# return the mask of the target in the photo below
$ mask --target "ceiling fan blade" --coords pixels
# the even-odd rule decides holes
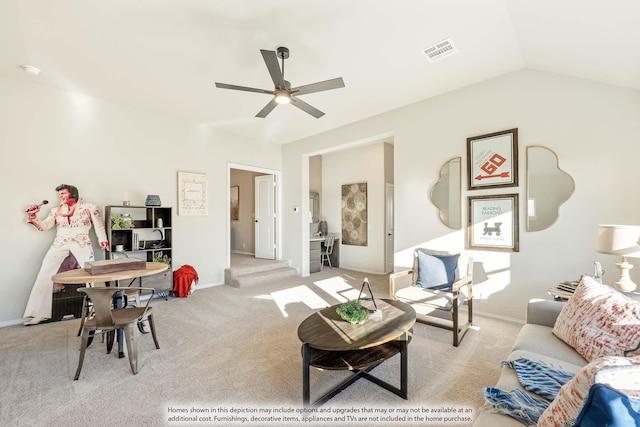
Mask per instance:
[[[264,118],[278,105],[274,97],[269,103],[265,105],[261,111],[257,113],[255,117]]]
[[[316,118],[319,118],[326,114],[305,102],[292,96],[291,97],[291,104],[304,111]]]
[[[255,88],[241,86],[222,83],[215,82],[215,86],[218,88],[237,90],[244,91],[259,93],[261,93],[273,95],[275,91],[271,90],[267,90]]]
[[[291,93],[296,95],[300,95],[312,93],[334,89],[345,87],[343,79],[341,77],[328,80],[306,85],[301,86],[291,89]]]
[[[286,89],[284,78],[279,65],[277,55],[275,51],[263,50],[261,48],[261,53],[276,88]]]

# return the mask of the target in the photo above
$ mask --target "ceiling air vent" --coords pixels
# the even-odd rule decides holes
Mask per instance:
[[[422,52],[425,57],[432,63],[457,53],[457,50],[451,39],[449,38],[423,50]]]

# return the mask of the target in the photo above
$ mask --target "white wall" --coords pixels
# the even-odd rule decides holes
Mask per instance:
[[[343,184],[367,183],[367,218],[368,242],[367,246],[345,245],[341,240],[340,255],[340,267],[359,271],[383,274],[385,265],[384,261],[385,211],[385,183],[384,179],[385,159],[385,144],[381,142],[374,144],[368,145],[355,149],[326,154],[322,157],[322,219],[327,221],[329,233],[341,234],[341,220],[342,198],[341,189]]]
[[[640,92],[546,73],[525,70],[513,73],[287,145],[283,149],[260,145],[210,128],[186,124],[172,118],[0,76],[0,180],[6,189],[7,208],[1,211],[2,235],[0,325],[20,318],[39,265],[54,236],[54,231],[39,233],[25,223],[24,208],[41,199],[55,200],[54,187],[61,183],[76,184],[85,199],[100,206],[121,203],[125,188],[133,204],[143,204],[146,194],[159,194],[164,205],[176,207],[176,171],[206,172],[209,180],[209,216],[200,217],[174,216],[174,268],[189,263],[200,273],[200,285],[221,283],[226,262],[227,190],[227,162],[282,171],[283,257],[299,268],[304,264],[303,242],[308,236],[308,225],[294,208],[308,205],[308,155],[348,144],[355,146],[393,136],[395,161],[396,269],[408,268],[412,247],[425,245],[456,248],[465,247],[465,233],[442,226],[427,195],[446,159],[465,155],[466,138],[518,126],[520,139],[520,187],[516,190],[524,201],[526,145],[543,144],[557,151],[561,167],[575,178],[576,192],[561,210],[559,221],[549,230],[532,233],[524,231],[524,204],[520,210],[520,253],[475,251],[478,310],[522,319],[525,301],[532,297],[548,298],[546,289],[561,280],[575,279],[580,273],[591,272],[594,259],[603,262],[607,282],[616,277],[615,257],[593,252],[598,223],[640,224],[640,200],[633,191],[640,177],[637,161],[640,156]],[[640,284],[640,264],[630,274]],[[493,194],[489,189],[470,194]],[[466,190],[461,204],[466,211]]]
[[[309,158],[309,191],[318,193],[320,197],[320,201],[321,203],[322,181],[322,156],[313,156]],[[320,207],[320,213],[322,210]]]
[[[76,185],[84,199],[99,206],[121,204],[126,190],[133,205],[143,205],[147,194],[158,194],[164,206],[174,206],[173,231],[173,269],[189,263],[199,272],[201,286],[222,283],[226,259],[226,227],[229,216],[227,202],[227,161],[276,170],[281,168],[281,147],[266,146],[202,126],[191,125],[169,117],[16,79],[0,77],[0,179],[7,194],[5,208],[0,213],[2,254],[0,263],[3,279],[0,283],[0,325],[21,319],[28,296],[42,259],[54,239],[55,231],[39,232],[25,222],[25,207],[46,198],[54,207],[58,197],[53,188],[62,183]],[[209,216],[177,216],[177,171],[206,173],[208,177]],[[96,252],[97,259],[103,259],[102,252]]]
[[[466,138],[515,127],[519,128],[520,186],[514,189],[463,191],[463,225],[466,221],[466,196],[518,192],[521,201],[525,200],[525,146],[538,144],[548,146],[558,154],[560,167],[572,175],[577,187],[570,200],[562,207],[559,220],[552,228],[539,232],[525,232],[525,203],[520,206],[520,253],[506,253],[487,251],[471,251],[478,264],[475,271],[477,310],[522,320],[526,301],[532,297],[549,298],[545,290],[562,280],[577,279],[580,274],[591,272],[593,260],[600,260],[607,271],[606,281],[612,282],[616,276],[615,257],[595,253],[594,247],[597,225],[603,223],[640,224],[640,200],[633,191],[640,179],[637,162],[640,157],[640,92],[542,72],[524,70],[512,73],[284,146],[283,153],[283,173],[287,180],[284,198],[285,205],[299,204],[303,193],[298,183],[303,183],[301,157],[306,154],[393,134],[395,163],[395,237],[396,269],[409,268],[413,248],[417,246],[463,249],[466,245],[465,231],[452,231],[439,221],[436,210],[429,200],[429,189],[437,179],[439,168],[448,159],[460,155],[466,165]],[[302,245],[299,218],[289,214],[284,219],[284,227],[292,232],[286,236],[284,257],[296,261]],[[640,265],[630,273],[636,282],[640,282]],[[463,189],[467,185],[463,168]]]

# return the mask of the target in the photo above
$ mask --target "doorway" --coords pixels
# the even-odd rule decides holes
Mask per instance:
[[[228,163],[227,172],[228,191],[227,200],[227,266],[231,266],[232,255],[255,258],[259,251],[256,247],[256,234],[259,229],[256,225],[257,201],[259,182],[266,181],[271,183],[272,190],[270,200],[272,212],[271,218],[272,226],[267,234],[262,233],[259,242],[263,252],[265,247],[272,248],[270,259],[281,259],[281,229],[280,200],[281,188],[280,171],[254,167],[247,165]],[[232,195],[234,199],[235,205],[232,211]],[[269,243],[264,239],[269,238]]]
[[[255,185],[254,186],[254,243],[255,249],[254,254],[255,258],[268,259],[275,259],[275,241],[274,237],[275,227],[275,211],[274,207],[275,195],[274,191],[275,183],[275,177],[272,175],[259,175],[254,178]]]
[[[368,241],[365,245],[345,245],[340,239],[340,265],[354,270],[382,274],[393,271],[394,258],[393,189],[394,174],[393,147],[393,133],[376,136],[347,144],[309,153],[303,156],[302,181],[303,213],[311,211],[308,215],[302,215],[302,249],[301,264],[303,275],[310,270],[310,237],[317,231],[318,223],[308,221],[314,215],[304,201],[309,200],[309,191],[319,195],[319,219],[328,222],[328,232],[342,235],[342,187],[346,184],[366,182],[368,194],[366,219],[367,223]]]

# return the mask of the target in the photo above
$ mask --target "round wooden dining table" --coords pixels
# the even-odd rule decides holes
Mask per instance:
[[[162,272],[168,269],[168,264],[157,262],[146,262],[146,267],[143,269],[128,270],[98,274],[92,274],[84,269],[76,269],[58,273],[52,276],[52,281],[57,283],[66,284],[104,283],[116,282],[116,286],[120,280],[136,279],[142,277],[154,275]]]
[[[88,271],[82,268],[58,273],[52,276],[52,281],[56,283],[67,284],[71,285],[76,284],[105,283],[106,287],[113,283],[116,287],[120,287],[120,280],[131,280],[131,284],[137,279],[158,274],[168,269],[168,265],[160,262],[146,262],[145,269],[140,269],[128,270],[105,273],[97,274],[92,274]],[[124,354],[122,334],[122,330],[118,330],[118,354],[119,358],[123,358]]]

